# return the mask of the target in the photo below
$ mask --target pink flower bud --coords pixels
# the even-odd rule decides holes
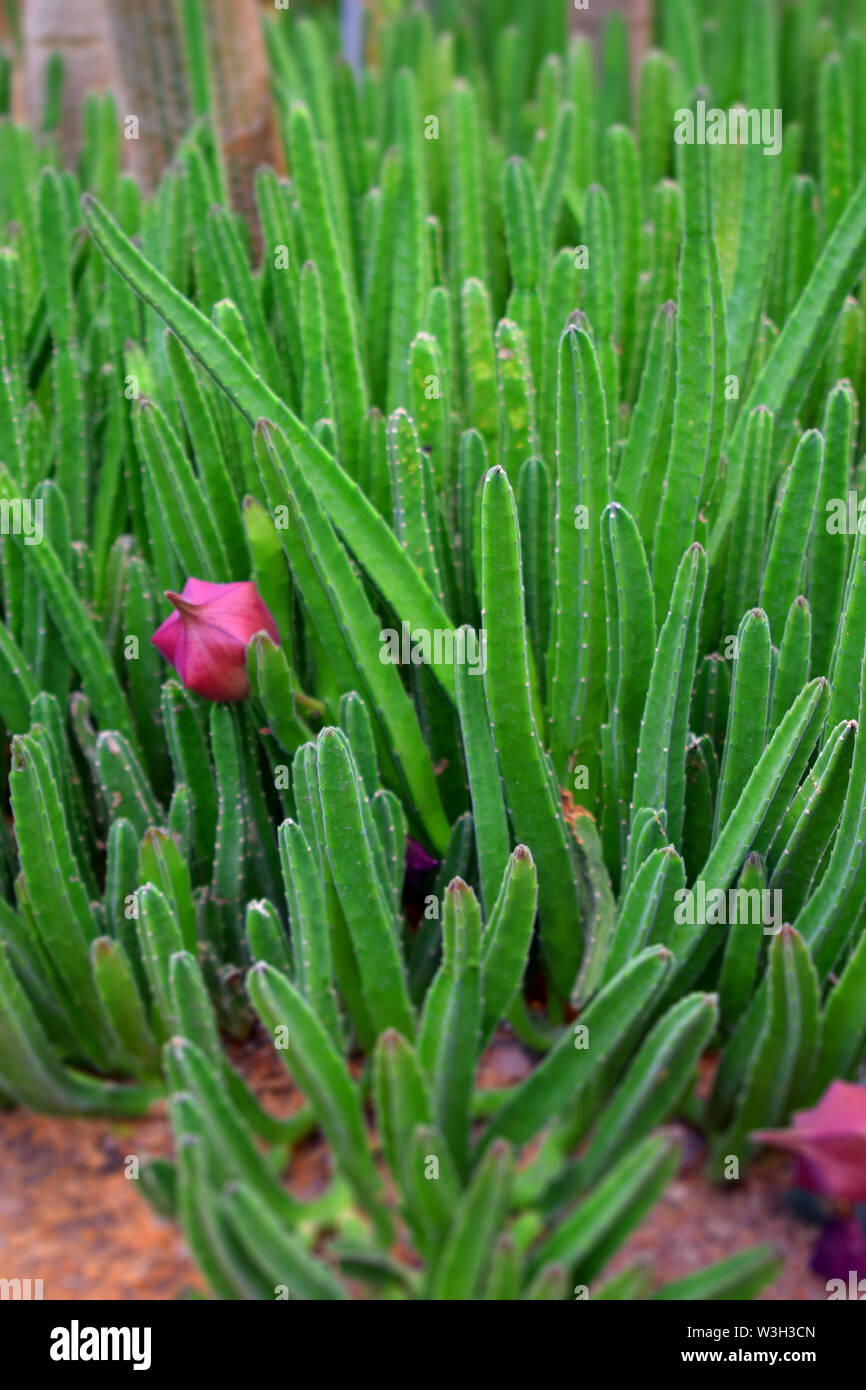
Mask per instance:
[[[857,1203],[866,1201],[866,1088],[842,1081],[834,1081],[814,1109],[796,1113],[793,1118],[793,1128],[786,1130],[761,1131],[751,1135],[754,1139],[786,1149],[796,1155],[798,1161],[796,1179],[798,1186],[844,1201]]]
[[[228,702],[247,698],[250,689],[246,669],[246,648],[254,634],[263,630],[277,644],[280,640],[276,624],[252,581],[217,583],[188,578],[180,595],[167,591],[165,595],[176,609],[161,625],[150,640],[175,669],[186,688],[210,700]]]

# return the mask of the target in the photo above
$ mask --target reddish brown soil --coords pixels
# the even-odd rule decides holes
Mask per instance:
[[[636,1261],[647,1261],[654,1271],[654,1285],[683,1277],[702,1266],[753,1245],[768,1242],[784,1257],[784,1264],[774,1283],[758,1295],[761,1300],[821,1300],[826,1298],[825,1282],[809,1270],[809,1259],[820,1228],[800,1222],[784,1204],[789,1182],[789,1163],[783,1156],[766,1154],[751,1166],[745,1180],[717,1185],[708,1183],[700,1162],[686,1159],[678,1175],[669,1185],[643,1225],[634,1234],[610,1266],[610,1272]]]
[[[42,1279],[45,1300],[174,1299],[187,1288],[203,1286],[175,1225],[158,1219],[122,1171],[127,1154],[170,1152],[170,1136],[164,1111],[130,1123],[38,1116],[19,1110],[0,1115],[0,1147],[4,1156],[0,1176],[0,1277]]]
[[[124,1173],[124,1159],[131,1154],[169,1154],[172,1144],[163,1106],[134,1122],[49,1118],[19,1110],[0,1114],[0,1277],[42,1279],[46,1300],[171,1300],[203,1286],[175,1225],[157,1218]],[[686,1142],[683,1169],[611,1267],[646,1259],[655,1269],[655,1282],[677,1278],[710,1261],[760,1241],[771,1241],[785,1258],[784,1268],[764,1299],[823,1299],[824,1283],[809,1272],[808,1261],[816,1230],[797,1221],[784,1206],[788,1169],[784,1157],[768,1156],[752,1167],[746,1180],[720,1188],[709,1185],[701,1172],[701,1155],[693,1143]],[[269,1109],[278,1114],[290,1113],[300,1103],[271,1047],[253,1041],[233,1048],[233,1058]],[[298,1196],[314,1196],[327,1182],[329,1167],[325,1145],[314,1136],[296,1152],[289,1183]],[[494,1044],[482,1065],[481,1085],[502,1086],[518,1080],[528,1067],[524,1053],[515,1043],[503,1038]]]

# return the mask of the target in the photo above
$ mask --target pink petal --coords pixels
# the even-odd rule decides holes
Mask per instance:
[[[797,1181],[800,1186],[849,1202],[866,1201],[866,1088],[836,1080],[814,1108],[794,1114],[792,1127],[785,1130],[757,1131],[752,1138],[786,1150],[797,1156]]]
[[[249,682],[246,673],[246,649],[254,633],[264,630],[275,644],[280,642],[279,632],[253,581],[242,581],[220,584],[189,577],[180,595],[168,595],[177,608],[161,625],[152,638],[153,644],[174,667],[186,688],[209,699],[228,702],[243,699],[249,694]]]

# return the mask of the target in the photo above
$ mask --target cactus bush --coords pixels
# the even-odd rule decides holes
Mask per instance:
[[[88,98],[79,165],[64,169],[51,135],[0,122],[0,508],[2,515],[0,713],[10,746],[0,834],[0,1090],[6,1100],[54,1114],[135,1113],[167,1095],[177,1153],[143,1165],[144,1190],[177,1221],[216,1298],[391,1296],[433,1299],[645,1297],[650,1284],[637,1266],[606,1277],[604,1265],[656,1199],[677,1163],[677,1141],[658,1127],[683,1114],[706,1134],[712,1176],[741,1176],[758,1139],[856,1073],[866,1049],[866,708],[866,525],[860,521],[860,400],[865,386],[866,112],[857,79],[866,21],[855,4],[795,25],[770,2],[665,4],[633,90],[617,17],[607,22],[600,58],[537,5],[512,2],[370,15],[368,64],[357,72],[340,53],[336,22],[278,11],[263,24],[283,167],[257,170],[254,225],[230,204],[199,5],[183,6],[196,117],[150,197],[119,166],[124,113],[110,96]],[[270,1115],[229,1060],[222,1041],[258,1027],[270,1037],[306,1103],[290,1120]],[[658,1298],[748,1297],[776,1272],[773,1254],[760,1246],[655,1292]],[[282,1180],[295,1146],[316,1128],[327,1138],[335,1172],[324,1195],[304,1202]],[[524,1080],[499,1092],[476,1089],[481,1055],[501,1028],[518,1036],[534,1064]],[[746,107],[740,140],[688,138]],[[705,1058],[717,1059],[709,1096],[698,1100],[694,1081]]]

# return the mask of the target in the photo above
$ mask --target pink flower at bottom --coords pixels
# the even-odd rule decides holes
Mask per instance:
[[[866,1201],[866,1087],[835,1080],[814,1108],[796,1113],[793,1118],[793,1127],[786,1130],[759,1131],[752,1135],[752,1139],[788,1150],[797,1157],[796,1185],[846,1202],[857,1203]]]
[[[280,638],[274,619],[261,598],[253,580],[219,584],[188,577],[180,595],[167,591],[165,595],[176,609],[161,625],[150,640],[174,668],[186,688],[210,700],[225,702],[242,700],[249,695],[250,688],[246,670],[246,649],[255,632],[264,631],[278,645]]]

